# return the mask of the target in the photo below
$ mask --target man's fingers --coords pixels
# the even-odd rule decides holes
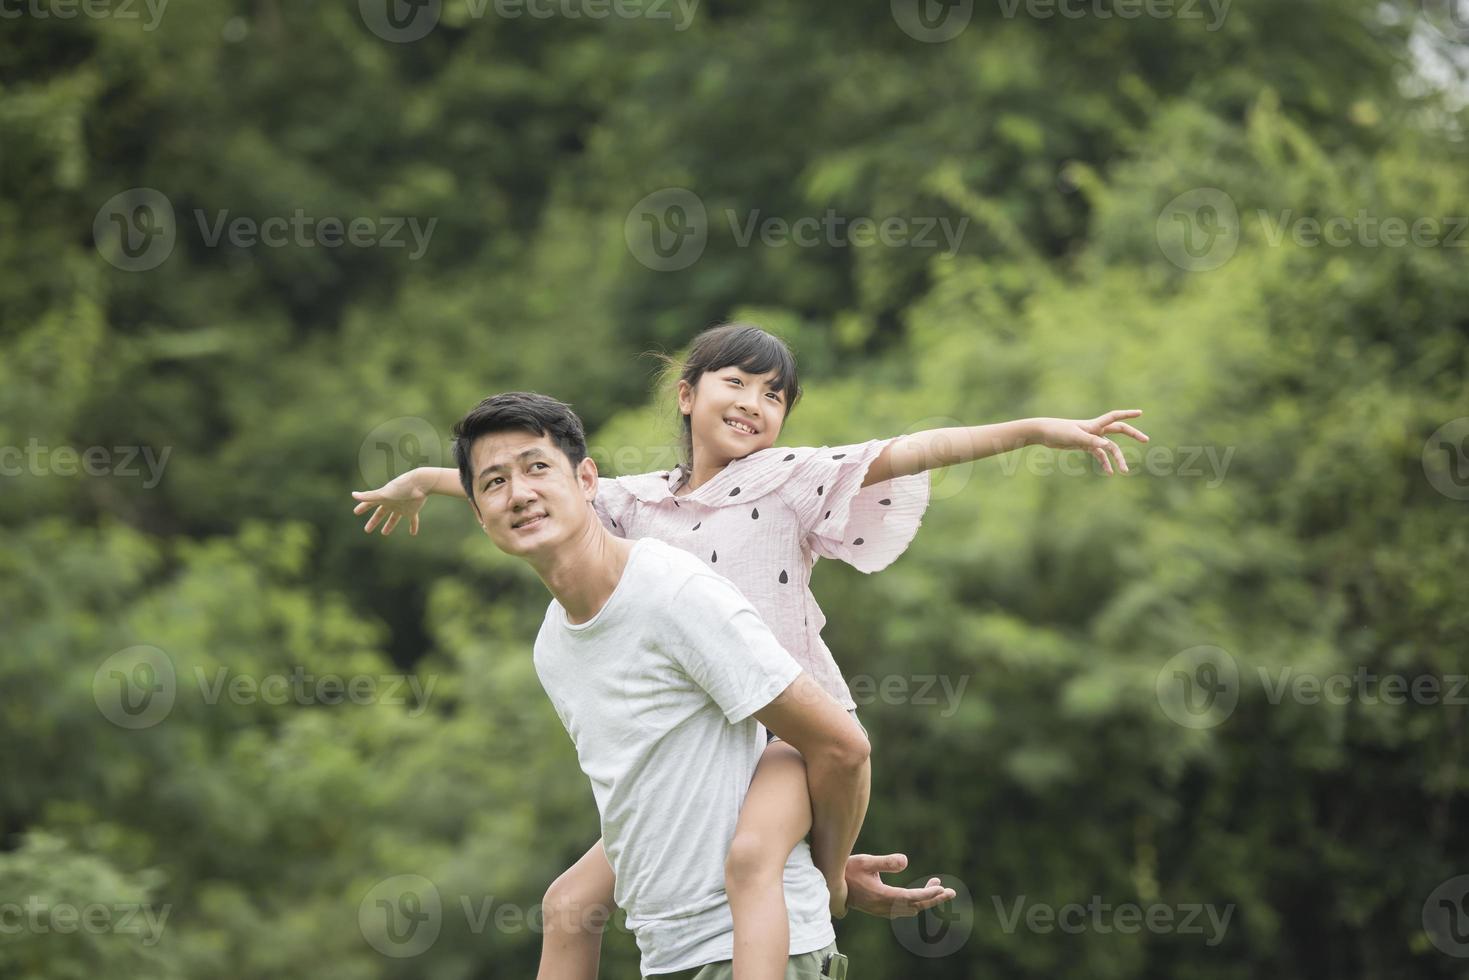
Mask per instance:
[[[924,899],[915,902],[913,907],[915,912],[930,909],[942,904],[950,900],[954,897],[955,893],[948,890],[942,890],[936,894]]]
[[[872,856],[870,860],[873,867],[881,873],[887,873],[900,871],[907,867],[908,860],[905,854],[898,853],[878,856]]]

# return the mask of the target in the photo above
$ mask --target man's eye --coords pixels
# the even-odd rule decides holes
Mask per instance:
[[[548,464],[542,461],[539,461],[532,464],[532,469],[537,468],[535,467],[549,468]]]
[[[728,381],[737,384],[743,384],[741,380],[737,378],[731,377],[725,379]]]

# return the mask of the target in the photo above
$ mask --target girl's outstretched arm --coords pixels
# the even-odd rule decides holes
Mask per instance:
[[[383,535],[389,535],[404,517],[409,518],[409,533],[415,535],[418,531],[418,515],[430,493],[467,499],[456,468],[420,467],[398,476],[377,490],[367,491],[353,491],[353,496],[358,502],[353,511],[358,515],[376,507],[364,528],[365,532],[372,533],[381,523]]]
[[[1114,459],[1123,473],[1129,472],[1120,448],[1104,435],[1119,432],[1145,443],[1150,437],[1121,420],[1141,416],[1141,410],[1114,410],[1091,420],[1036,418],[970,427],[949,427],[914,433],[893,439],[873,461],[866,474],[863,485],[868,486],[894,478],[984,458],[1032,445],[1042,445],[1055,449],[1076,449],[1087,451],[1100,462],[1107,474],[1114,474],[1112,463]]]

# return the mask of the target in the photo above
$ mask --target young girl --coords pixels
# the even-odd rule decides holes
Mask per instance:
[[[671,471],[601,480],[594,507],[612,533],[631,538],[652,536],[695,554],[737,586],[800,665],[856,718],[853,698],[820,633],[825,620],[809,588],[812,567],[819,557],[840,559],[867,573],[883,569],[901,554],[915,535],[928,502],[927,471],[1031,445],[1090,451],[1107,474],[1128,469],[1118,446],[1103,436],[1117,432],[1145,442],[1148,437],[1121,420],[1138,416],[1138,410],[1113,411],[1092,420],[1029,419],[984,426],[941,429],[840,447],[774,448],[780,429],[801,395],[794,358],[782,341],[754,325],[726,324],[698,335],[679,373],[677,393],[686,462]],[[727,891],[734,923],[734,967],[737,980],[774,980],[785,975],[789,933],[780,881],[786,858],[813,827],[804,763],[794,748],[772,738],[751,782],[726,863]],[[614,877],[599,841],[548,889],[540,979],[596,978],[601,932],[576,925],[575,912],[612,906]],[[377,491],[355,492],[357,515],[376,508],[364,529],[389,534],[406,515],[413,535],[427,494],[464,497],[457,469],[422,468],[400,476]],[[843,872],[813,837],[812,860],[828,879],[834,916],[845,914],[847,893]],[[933,880],[921,908],[953,897]]]

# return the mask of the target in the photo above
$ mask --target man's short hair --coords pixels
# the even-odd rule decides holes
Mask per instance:
[[[469,500],[475,503],[471,454],[474,442],[482,436],[507,431],[517,431],[548,436],[569,460],[573,470],[588,456],[583,423],[569,405],[548,396],[532,392],[510,392],[494,395],[481,401],[453,426],[453,452],[462,485]]]

